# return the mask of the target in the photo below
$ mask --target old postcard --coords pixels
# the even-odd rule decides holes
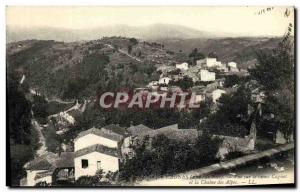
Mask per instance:
[[[167,186],[198,187],[251,186],[274,185],[295,186],[295,65],[294,42],[295,18],[294,7],[267,6],[263,7],[239,6],[234,7],[222,6],[121,6],[7,6],[6,13],[7,149],[7,185],[13,187],[140,187]]]

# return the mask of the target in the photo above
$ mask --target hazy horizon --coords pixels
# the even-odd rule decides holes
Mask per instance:
[[[230,34],[232,36],[281,36],[285,33],[289,23],[294,23],[294,16],[293,7],[274,7],[274,10],[259,15],[258,12],[268,7],[202,7],[166,7],[162,6],[156,7],[151,6],[147,7],[89,7],[75,6],[77,7],[65,6],[54,7],[46,6],[42,7],[38,6],[31,7],[31,6],[22,7],[18,6],[8,6],[6,9],[6,25],[10,28],[30,29],[45,28],[51,28],[71,30],[77,31],[88,30],[104,27],[111,27],[123,25],[133,27],[144,27],[157,24],[177,25],[187,27],[201,32],[206,32]],[[290,10],[290,17],[284,17],[284,13],[287,8]]]

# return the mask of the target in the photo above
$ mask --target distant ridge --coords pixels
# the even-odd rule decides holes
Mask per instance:
[[[218,37],[222,36],[215,33],[204,32],[191,28],[179,25],[175,25],[158,23],[150,25],[137,27],[136,26],[122,25],[106,26],[89,29],[78,30],[57,28],[44,27],[38,28],[22,28],[14,26],[7,26],[7,42],[12,42],[30,39],[47,40],[52,40],[69,42],[73,41],[88,40],[96,39],[100,38],[104,36],[115,36],[132,37],[149,40],[150,39],[180,39],[203,38],[207,38]]]

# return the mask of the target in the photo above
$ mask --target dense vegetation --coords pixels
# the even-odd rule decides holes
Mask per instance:
[[[212,51],[218,56],[218,60],[224,62],[228,62],[232,61],[237,62],[239,67],[246,69],[250,66],[254,66],[256,61],[256,57],[255,50],[266,50],[275,48],[282,38],[259,38],[230,38],[210,39],[206,39],[200,38],[194,39],[178,40],[176,41],[168,39],[163,39],[159,41],[164,44],[167,49],[176,52],[180,50],[185,53],[188,54],[192,52],[197,47],[198,51],[205,55],[209,55]]]
[[[263,130],[264,126],[271,127],[276,131],[277,129],[283,132],[287,139],[293,134],[295,127],[295,69],[294,58],[293,43],[290,38],[284,39],[277,48],[272,50],[272,52],[258,52],[258,63],[254,69],[250,71],[251,76],[260,83],[260,89],[264,91],[266,95],[265,105],[264,109],[265,113],[275,118],[266,118],[261,120],[261,124],[265,125],[260,128]]]
[[[218,139],[211,139],[211,137],[205,133],[203,135],[199,136],[196,142],[192,145],[187,143],[169,139],[163,135],[159,135],[153,138],[151,142],[151,148],[149,148],[149,138],[145,137],[139,144],[133,147],[134,153],[134,157],[126,159],[124,163],[120,169],[120,180],[130,181],[131,182],[137,179],[150,178],[160,177],[162,175],[172,174],[182,172],[212,164],[212,163],[217,162],[216,155],[221,141]]]
[[[17,79],[14,74],[9,74],[8,78],[7,91],[7,115],[9,118],[7,123],[9,134],[10,147],[9,149],[10,153],[10,157],[9,161],[11,167],[8,168],[8,170],[11,174],[11,186],[19,185],[19,180],[25,175],[25,171],[23,168],[24,164],[33,158],[34,152],[39,146],[38,141],[38,136],[36,132],[31,125],[31,102],[26,99],[24,92]]]
[[[169,85],[173,85],[178,86],[184,90],[188,90],[190,88],[194,86],[194,82],[193,82],[192,78],[191,78],[187,76],[182,77],[184,78],[177,80],[179,81],[175,81],[171,80],[169,83]]]
[[[238,81],[239,89],[235,92],[221,97],[219,107],[216,113],[210,115],[201,125],[201,127],[206,129],[213,133],[222,134],[227,134],[237,136],[242,136],[248,133],[250,125],[253,120],[257,123],[258,135],[270,137],[269,139],[273,140],[277,130],[281,131],[287,139],[292,135],[295,127],[295,115],[294,107],[295,103],[294,92],[294,67],[293,46],[289,40],[280,43],[276,48],[271,51],[263,51],[257,52],[257,61],[256,67],[250,70],[250,76],[246,79]],[[254,88],[266,95],[262,102],[263,103],[262,108],[263,113],[254,117],[252,112],[257,112],[258,103],[253,102],[251,98],[251,92]],[[226,80],[226,85],[230,84],[234,84],[237,82],[236,77],[232,77]],[[252,109],[253,111],[249,114],[248,111]],[[267,135],[271,132],[274,135]]]
[[[226,135],[244,137],[248,132],[250,127],[251,121],[250,115],[248,113],[248,105],[252,105],[251,98],[251,94],[250,90],[243,86],[235,92],[231,94],[223,95],[219,100],[219,106],[217,112],[210,114],[206,120],[201,124],[201,127],[214,134]]]
[[[111,109],[106,111],[95,106],[91,106],[84,112],[80,115],[75,117],[76,123],[74,127],[63,136],[66,138],[71,139],[81,131],[86,130],[94,126],[97,127],[101,127],[105,125],[114,124],[118,124],[123,127],[127,127],[133,125],[143,124],[149,127],[156,129],[173,124],[178,123],[178,128],[198,128],[199,120],[207,116],[210,112],[211,101],[209,100],[200,104],[201,109],[194,110],[191,112],[180,112],[173,109],[150,109],[146,110],[124,109]]]
[[[85,98],[95,97],[96,93],[110,88],[111,90],[122,87],[127,87],[132,88],[144,86],[149,82],[153,80],[157,80],[160,76],[156,72],[156,66],[157,62],[146,58],[156,54],[160,54],[165,57],[172,60],[173,57],[153,44],[139,42],[133,38],[110,37],[98,40],[80,43],[66,43],[51,41],[41,41],[31,40],[9,44],[8,46],[7,63],[9,70],[18,70],[25,74],[27,81],[31,88],[37,90],[45,95],[49,98],[62,98],[66,99]],[[146,61],[141,62],[126,55],[118,50],[126,51],[130,45],[132,54]],[[110,48],[106,46],[111,45],[115,48]]]

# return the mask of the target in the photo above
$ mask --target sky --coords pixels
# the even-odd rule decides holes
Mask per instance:
[[[276,7],[272,10],[259,15],[258,12],[267,7],[203,7],[199,6],[179,7],[157,7],[153,6],[145,7],[96,7],[87,7],[79,6],[75,7],[67,6],[52,7],[30,6],[8,6],[6,10],[6,21],[7,26],[22,27],[22,28],[47,27],[77,29],[88,29],[112,25],[122,24],[134,26],[143,26],[157,23],[161,23],[181,25],[203,31],[208,32],[229,33],[243,36],[247,35],[254,36],[282,36],[287,30],[288,23],[294,23],[294,14],[292,6],[287,8],[291,11],[289,17],[285,17],[284,14],[287,7]]]

